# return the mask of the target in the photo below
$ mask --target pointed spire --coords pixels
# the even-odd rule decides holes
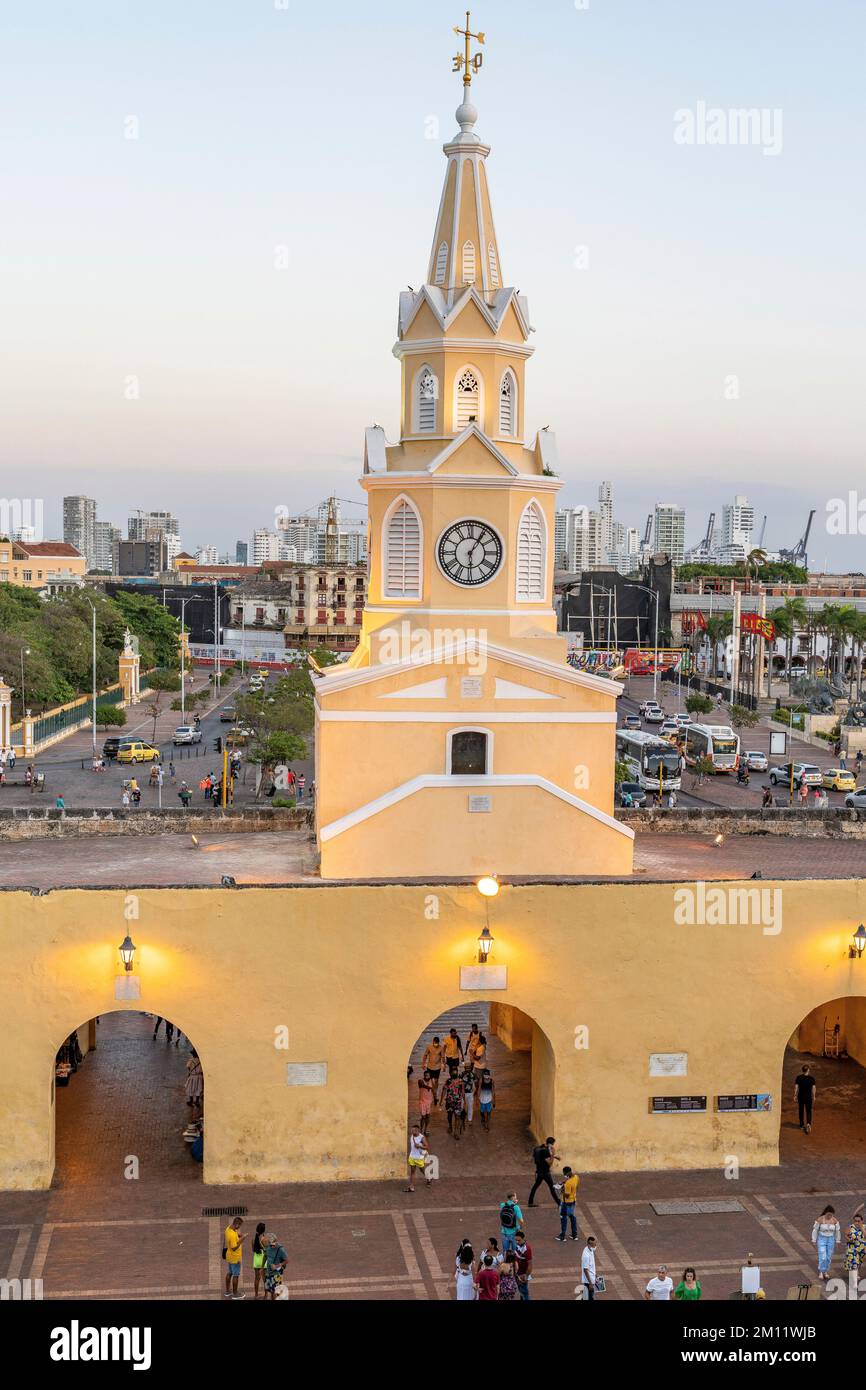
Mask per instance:
[[[448,306],[471,285],[488,301],[503,287],[503,280],[488,188],[485,162],[491,148],[483,143],[475,130],[478,113],[471,99],[472,74],[479,71],[484,57],[480,52],[472,53],[471,42],[485,43],[485,34],[471,32],[470,15],[467,11],[465,29],[455,25],[455,31],[465,39],[465,51],[452,59],[453,72],[462,72],[463,99],[455,114],[460,129],[444,148],[448,163],[428,270],[427,283],[443,292]]]

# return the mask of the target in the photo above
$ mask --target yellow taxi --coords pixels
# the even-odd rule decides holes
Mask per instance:
[[[117,763],[131,763],[159,761],[161,756],[159,749],[147,743],[132,740],[122,742],[118,749],[116,759]]]
[[[856,788],[856,780],[852,772],[844,769],[832,768],[823,771],[822,784],[823,788],[844,792],[853,792]]]

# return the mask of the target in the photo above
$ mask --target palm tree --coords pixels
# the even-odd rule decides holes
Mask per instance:
[[[718,616],[709,617],[706,622],[706,636],[710,644],[711,654],[711,678],[715,677],[717,665],[718,646],[732,633],[733,615],[729,613]]]
[[[798,596],[789,596],[780,607],[774,610],[770,616],[774,622],[778,633],[786,639],[786,663],[788,678],[788,695],[790,700],[792,693],[792,664],[794,635],[808,625],[809,611],[804,599]]]
[[[846,646],[857,618],[857,613],[853,606],[825,603],[817,616],[817,625],[827,638],[828,646],[828,674],[837,680],[841,680]]]
[[[767,553],[764,549],[758,548],[754,548],[747,554],[743,565],[746,576],[751,580],[752,577],[757,578],[759,571],[767,564]]]
[[[859,703],[861,698],[863,655],[863,646],[866,641],[866,613],[856,612],[850,630],[854,660],[852,672],[852,697]]]

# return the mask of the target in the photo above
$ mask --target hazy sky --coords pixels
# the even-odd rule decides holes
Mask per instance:
[[[102,518],[121,524],[134,506],[176,509],[186,546],[213,540],[223,549],[272,519],[275,505],[305,509],[330,492],[356,499],[364,426],[376,419],[397,437],[399,368],[392,355],[399,290],[424,278],[460,82],[449,71],[460,5],[249,0],[39,0],[1,0],[3,43],[0,76],[0,382],[2,494],[45,497],[47,532],[58,533],[63,492],[96,495]],[[767,545],[792,544],[815,505],[812,562],[866,568],[866,538],[828,536],[826,502],[859,486],[864,492],[864,193],[863,0],[590,0],[586,9],[570,0],[484,0],[472,21],[488,33],[484,70],[475,85],[506,282],[528,294],[537,336],[528,378],[527,429],[549,424],[558,435],[566,504],[593,503],[600,478],[614,481],[617,516],[641,527],[655,499],[680,501],[688,510],[687,541],[704,531],[708,509],[744,491],[769,515]],[[677,144],[675,112],[766,107],[765,144]]]

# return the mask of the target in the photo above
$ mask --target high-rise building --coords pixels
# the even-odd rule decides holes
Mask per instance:
[[[683,508],[673,503],[657,503],[655,509],[654,534],[654,551],[666,553],[674,564],[681,564],[684,558],[685,512]]]
[[[733,504],[728,504],[723,507],[719,558],[723,564],[734,564],[742,562],[752,548],[752,536],[754,528],[754,508],[746,496],[736,495]]]
[[[217,546],[211,545],[205,545],[197,548],[195,555],[196,564],[201,565],[213,566],[220,564],[220,554]]]
[[[608,481],[602,481],[598,490],[598,513],[600,520],[600,536],[604,562],[609,560],[610,553],[615,547],[615,538],[614,531],[615,525],[613,513],[613,496],[612,483]]]
[[[282,541],[282,535],[265,528],[259,528],[254,532],[252,540],[252,562],[256,567],[268,561],[279,560]]]
[[[121,530],[110,523],[97,520],[94,526],[94,542],[91,569],[109,573],[113,572],[114,542],[121,540]]]
[[[559,569],[574,572],[600,567],[604,561],[602,542],[602,518],[598,512],[591,511],[584,507],[556,510],[554,532],[555,566]]]
[[[235,563],[246,566],[248,562],[249,546],[247,542],[237,541],[235,549]]]
[[[63,498],[63,540],[72,545],[85,557],[89,569],[94,567],[95,532],[96,520],[96,500],[80,495],[70,495]]]

